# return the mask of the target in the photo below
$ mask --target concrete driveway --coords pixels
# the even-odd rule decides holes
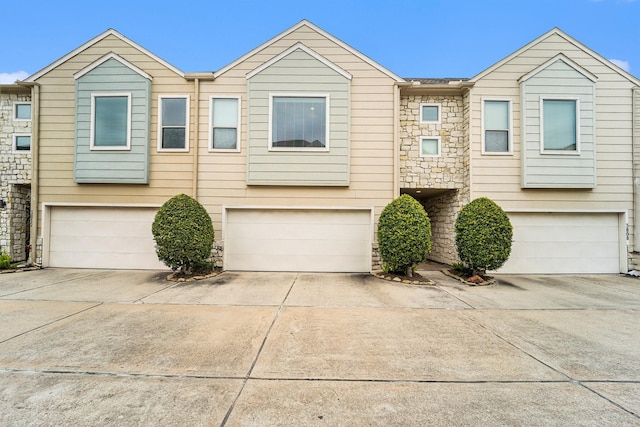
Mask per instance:
[[[583,276],[500,276],[497,285],[470,288],[438,272],[424,272],[437,286],[413,286],[384,281],[367,275],[288,273],[227,273],[199,282],[178,284],[165,281],[166,272],[50,269],[0,275],[0,425],[226,425],[230,426],[439,425],[640,425],[640,279],[611,275]]]

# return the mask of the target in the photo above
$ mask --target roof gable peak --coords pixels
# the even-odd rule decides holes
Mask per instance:
[[[327,59],[306,46],[300,42],[297,43],[273,58],[247,74],[246,78],[249,79],[284,58],[290,55],[293,51],[301,50],[337,73],[350,80],[352,79],[352,75],[332,62]]]
[[[114,36],[155,60],[184,78],[184,72],[175,67],[126,37],[114,29],[110,28],[78,47],[47,66],[28,77],[23,81],[28,82],[33,82],[60,65],[101,41],[110,36]]]

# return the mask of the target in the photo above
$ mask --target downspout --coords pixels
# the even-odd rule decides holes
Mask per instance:
[[[399,118],[400,100],[400,88],[398,84],[394,85],[394,105],[393,122],[394,126],[393,149],[393,199],[399,197],[400,193],[399,166],[400,146],[399,134],[400,130]]]
[[[199,112],[200,80],[199,78],[194,78],[194,108],[195,112],[194,123],[194,142],[193,146],[194,152],[193,156],[192,179],[192,190],[193,198],[197,200],[198,198],[198,181],[199,159]]]
[[[39,115],[40,93],[40,85],[37,83],[28,83],[18,82],[18,84],[31,87],[32,106],[31,151],[31,196],[30,219],[30,238],[29,242],[30,248],[27,263],[31,265],[36,265],[37,255],[37,239],[39,211],[38,207],[39,199],[38,195],[39,193],[39,173]]]
[[[412,82],[400,81],[402,82],[396,82],[394,86],[394,101],[393,124],[393,131],[394,135],[393,140],[393,199],[399,197],[400,193],[400,166],[399,168],[400,160],[400,119],[401,93],[401,88],[407,88],[413,86]]]
[[[640,229],[639,224],[640,214],[640,87],[635,87],[632,91],[632,162],[633,184],[633,197],[634,201],[633,208],[633,252],[636,253],[640,252]]]

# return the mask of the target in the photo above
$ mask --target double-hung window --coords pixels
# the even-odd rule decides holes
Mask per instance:
[[[90,145],[92,150],[129,150],[131,138],[131,93],[95,93],[91,95],[91,122]]]
[[[218,97],[214,96],[210,98],[210,140],[209,151],[228,151],[235,152],[240,151],[240,114],[241,110],[240,97]]]
[[[579,152],[579,113],[579,99],[546,99],[542,98],[541,103],[542,119],[541,117],[542,137],[541,149],[542,153],[567,154],[575,154]]]
[[[158,151],[189,151],[188,139],[189,135],[188,123],[189,103],[189,97],[182,95],[167,95],[159,97],[159,108]]]
[[[326,151],[329,147],[329,124],[328,120],[329,102],[329,95],[270,95],[270,118],[269,149],[287,151],[309,150],[314,151]]]
[[[483,100],[483,153],[488,154],[508,154],[512,153],[511,117],[511,102],[508,100]]]
[[[420,121],[422,124],[437,123],[441,122],[441,104],[425,103],[421,103],[420,106]]]

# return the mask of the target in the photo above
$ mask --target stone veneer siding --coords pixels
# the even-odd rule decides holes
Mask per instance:
[[[31,102],[30,94],[0,93],[0,198],[6,203],[6,207],[0,210],[0,250],[8,253],[15,262],[25,260],[25,250],[28,243],[30,195],[31,169],[31,153],[15,153],[13,149],[13,134],[18,133],[31,133],[31,121],[14,121],[14,103],[19,102]]]
[[[469,149],[468,138],[469,122],[468,117],[469,107],[463,95],[440,96],[430,95],[405,95],[401,97],[400,116],[400,185],[402,189],[449,190],[442,193],[422,192],[425,196],[419,199],[429,216],[432,228],[432,249],[428,259],[448,264],[459,262],[455,245],[455,220],[459,211],[469,200]],[[441,138],[441,155],[437,157],[420,157],[420,136],[437,136]],[[423,103],[440,104],[441,114],[440,123],[420,123],[420,107]]]
[[[464,115],[463,96],[434,96],[413,95],[401,97],[400,108],[400,188],[460,189],[464,187],[464,139],[465,135],[463,131]],[[441,137],[441,155],[437,157],[420,157],[420,136]],[[423,103],[441,104],[441,123],[420,123],[420,106]]]

